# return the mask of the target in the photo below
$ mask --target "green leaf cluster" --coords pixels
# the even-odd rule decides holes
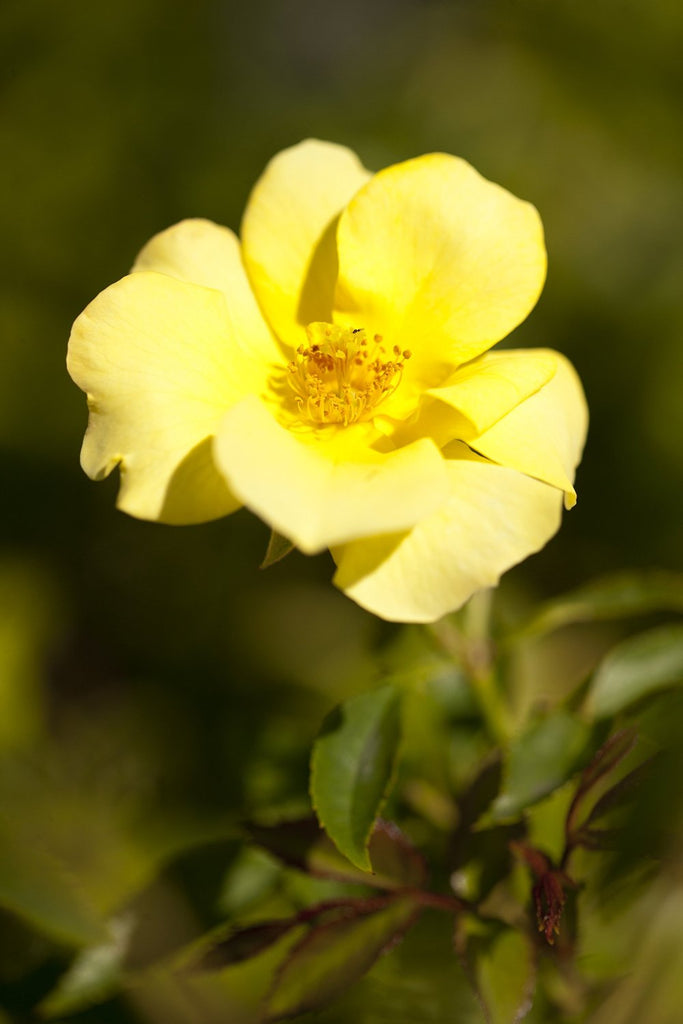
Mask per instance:
[[[662,815],[653,813],[673,757],[665,710],[683,683],[683,636],[674,575],[632,573],[597,582],[532,613],[527,624],[510,631],[487,596],[434,629],[404,628],[382,648],[378,679],[327,711],[311,748],[308,804],[304,775],[285,802],[270,795],[253,817],[159,829],[140,815],[139,797],[114,820],[99,813],[99,795],[78,776],[55,778],[48,790],[40,776],[9,779],[5,802],[13,827],[0,827],[0,905],[17,935],[40,936],[43,952],[18,964],[19,974],[50,968],[36,1008],[44,1019],[89,1021],[124,1004],[143,1021],[165,1005],[171,1022],[183,1021],[182,998],[202,1007],[207,1020],[265,1024],[314,1012],[332,1023],[365,1012],[369,1021],[398,1020],[430,1021],[437,998],[415,1010],[410,996],[437,970],[436,986],[451,976],[450,998],[464,1021],[495,1024],[589,1018],[609,991],[620,992],[620,957],[637,944],[637,923],[650,907],[659,931],[640,967],[644,987],[666,930],[667,871],[653,868],[658,856],[664,865],[670,837],[656,829]],[[587,672],[552,689],[563,667],[551,654],[586,628],[605,631]],[[50,801],[89,819],[90,831],[76,848],[59,818],[50,825]],[[582,967],[601,934],[604,941],[596,972]],[[516,704],[520,672],[537,688]],[[13,746],[5,757],[8,773],[20,770]],[[252,779],[264,779],[261,755],[254,762]],[[427,965],[416,952],[425,942],[432,951]],[[20,999],[0,974],[11,1004]],[[610,942],[623,952],[607,957]]]

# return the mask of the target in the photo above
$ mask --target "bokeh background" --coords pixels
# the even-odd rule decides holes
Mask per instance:
[[[50,988],[63,965],[60,906],[45,909],[36,879],[75,877],[88,905],[105,915],[148,882],[181,835],[213,836],[226,821],[264,809],[305,809],[308,752],[322,715],[338,700],[369,685],[377,658],[396,634],[331,589],[332,562],[295,555],[265,573],[258,571],[268,532],[245,512],[200,528],[167,528],[130,520],[114,509],[116,480],[94,485],[79,471],[78,454],[86,419],[85,399],[67,377],[63,360],[71,321],[98,291],[127,272],[138,249],[156,232],[186,216],[205,216],[236,229],[251,186],[273,153],[309,135],[348,144],[371,169],[435,149],[464,156],[488,177],[537,205],[545,222],[550,270],[538,308],[510,339],[515,346],[549,345],[569,355],[585,383],[592,417],[588,446],[578,477],[579,502],[546,550],[512,573],[502,590],[511,605],[553,595],[600,573],[632,566],[682,567],[683,309],[682,179],[683,7],[675,0],[421,0],[196,0],[122,0],[104,5],[77,0],[5,0],[0,8],[0,325],[0,454],[4,484],[0,512],[0,753],[5,882],[0,880],[0,983],[8,1011],[18,1019]],[[174,862],[197,917],[226,864],[219,842],[201,864]],[[189,911],[170,882],[157,893],[178,936],[195,934]],[[91,1019],[121,1021],[128,1011],[112,1003]],[[176,1020],[149,1005],[146,1020]]]

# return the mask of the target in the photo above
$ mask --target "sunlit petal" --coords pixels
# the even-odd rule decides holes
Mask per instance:
[[[587,410],[580,382],[569,362],[550,350],[487,351],[531,312],[544,282],[546,261],[541,222],[534,207],[486,180],[462,159],[437,153],[390,167],[372,178],[348,148],[311,139],[280,153],[270,162],[250,196],[243,222],[243,246],[231,231],[204,219],[186,220],[155,236],[141,251],[130,276],[103,292],[75,322],[70,344],[69,369],[88,396],[90,418],[82,452],[83,467],[97,479],[120,467],[119,506],[134,515],[171,522],[197,522],[231,512],[242,503],[306,554],[331,547],[338,564],[336,583],[354,600],[387,619],[428,622],[459,606],[476,590],[495,584],[502,572],[543,545],[560,524],[562,490],[568,507],[574,502],[573,476],[586,436]]]
[[[268,165],[251,193],[242,223],[242,234],[245,264],[255,293],[271,325],[280,338],[295,346],[305,341],[304,328],[309,322],[331,320],[332,302],[337,270],[335,234],[336,220],[341,210],[369,176],[353,152],[342,146],[315,140],[308,140],[278,154]]]
[[[546,260],[541,221],[535,208],[482,177],[464,160],[442,154],[432,154],[390,167],[374,176],[354,197],[341,215],[338,229],[339,277],[335,301],[337,319],[380,333],[387,341],[413,353],[407,376],[424,387],[441,383],[447,370],[478,356],[506,335],[526,317],[537,301],[545,278]]]
[[[227,408],[246,394],[265,390],[267,370],[260,361],[248,358],[232,336],[223,293],[156,273],[140,271],[125,278],[100,293],[75,322],[69,344],[68,367],[73,379],[88,394],[90,417],[81,455],[83,469],[96,480],[108,475],[118,465],[122,469],[118,506],[134,516],[173,523],[205,521],[231,512],[240,505],[212,464],[209,441]]]
[[[231,230],[204,219],[187,219],[155,235],[141,250],[133,267],[133,272],[150,271],[166,274],[181,280],[222,291],[226,300],[227,315],[232,329],[233,342],[252,355],[269,363],[281,361],[282,354],[262,316],[248,281],[242,260],[240,242]]]

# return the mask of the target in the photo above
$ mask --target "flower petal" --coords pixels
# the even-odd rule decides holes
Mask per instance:
[[[444,386],[430,389],[427,393],[451,406],[464,416],[470,424],[466,435],[460,435],[463,440],[481,434],[522,402],[535,393],[549,381],[556,372],[557,360],[555,352],[538,349],[489,352],[459,368]]]
[[[214,444],[214,456],[232,491],[269,525],[309,555],[334,544],[372,534],[405,529],[433,511],[446,496],[447,482],[444,460],[432,442],[426,439],[383,455],[359,444],[352,453],[325,441],[316,442],[314,434],[297,436],[279,424],[260,401],[249,397],[228,411],[219,429]]]
[[[184,220],[156,234],[140,251],[131,271],[152,271],[168,275],[184,281],[224,291],[227,299],[231,297],[226,290],[233,272],[235,252],[239,263],[239,242],[231,230],[206,219],[196,218]]]
[[[186,282],[220,290],[224,294],[235,341],[241,348],[266,362],[282,362],[282,354],[261,314],[243,266],[239,240],[231,230],[205,219],[187,219],[155,235],[140,251],[131,272],[150,271],[165,274]]]
[[[86,474],[98,480],[108,475],[117,464],[122,468],[118,507],[136,517],[174,523],[205,521],[229,513],[240,505],[212,464],[209,441],[227,408],[245,394],[264,390],[268,367],[248,357],[235,341],[227,315],[224,294],[153,272],[139,272],[124,278],[101,293],[75,321],[69,344],[68,369],[76,383],[89,395],[90,418],[80,458]]]
[[[477,590],[495,585],[503,572],[541,548],[560,526],[561,496],[556,490],[514,471],[488,463],[469,454],[463,444],[451,448],[461,456],[447,461],[451,493],[446,503],[408,532],[354,541],[332,551],[338,567],[334,583],[361,606],[390,621],[430,622],[461,606]]]
[[[476,438],[468,442],[476,451],[499,464],[510,467],[565,491],[565,507],[570,508],[576,503],[576,493],[573,487],[574,474],[584,446],[588,422],[588,411],[581,383],[571,363],[556,352],[557,368],[555,375],[546,385]]]
[[[389,344],[414,353],[405,375],[429,387],[439,383],[444,378],[444,368],[457,366],[481,354],[516,327],[535,305],[545,280],[546,260],[541,221],[533,206],[483,178],[466,161],[443,154],[432,154],[387,168],[373,177],[352,199],[340,218],[337,234],[339,275],[334,307],[336,319],[380,333]]]
[[[310,322],[331,320],[332,301],[337,271],[335,233],[336,219],[347,202],[370,177],[353,152],[342,146],[316,140],[307,140],[280,153],[271,160],[251,193],[244,216],[241,230],[245,264],[254,290],[264,312],[279,338],[295,347],[305,340],[304,327]]]

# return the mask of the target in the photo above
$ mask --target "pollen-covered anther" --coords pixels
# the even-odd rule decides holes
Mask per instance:
[[[326,323],[312,323],[307,328],[309,346],[300,345],[293,360],[287,366],[287,378],[301,416],[316,425],[338,424],[347,425],[370,417],[379,404],[389,397],[399,386],[405,361],[411,357],[410,351],[394,346],[389,358],[381,336],[376,334],[370,342],[362,328],[353,329]]]

